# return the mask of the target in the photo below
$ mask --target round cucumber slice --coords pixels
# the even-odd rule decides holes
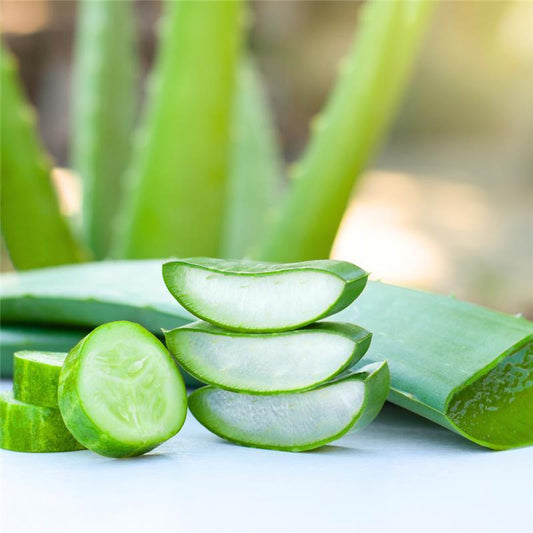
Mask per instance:
[[[66,357],[68,353],[52,352],[30,351],[19,351],[14,354],[14,369],[13,392],[15,399],[24,402],[36,405],[58,408],[57,392],[60,372]]]
[[[186,390],[177,365],[161,342],[144,328],[131,322],[119,321],[102,325],[91,332],[68,354],[61,372],[59,382],[59,406],[66,424],[75,437],[88,448],[102,455],[113,457],[122,457],[139,455],[154,448],[177,433],[185,421],[187,406]]]
[[[167,346],[185,370],[202,382],[236,392],[246,392],[254,394],[268,394],[299,391],[310,389],[330,379],[360,359],[368,349],[372,335],[362,328],[348,323],[320,322],[295,331],[260,334],[251,334],[232,332],[204,322],[197,322],[190,325],[165,332]]]
[[[386,361],[365,366],[356,372],[349,372],[324,385],[310,391],[275,395],[258,395],[242,394],[219,389],[209,386],[198,389],[189,396],[189,407],[196,419],[209,430],[222,438],[247,446],[287,451],[302,451],[314,449],[340,438],[350,430],[361,429],[377,416],[386,399],[389,390],[390,378]]]
[[[64,423],[59,409],[49,407],[37,406],[15,400],[12,392],[7,392],[0,395],[0,448],[23,452],[59,452],[79,450],[84,448],[70,433]]]
[[[227,329],[238,331],[263,332],[285,331],[299,328],[344,309],[359,295],[366,285],[367,273],[355,265],[343,261],[327,260],[280,264],[249,261],[230,261],[208,258],[190,258],[163,264],[163,277],[167,287],[180,304],[197,317]]]

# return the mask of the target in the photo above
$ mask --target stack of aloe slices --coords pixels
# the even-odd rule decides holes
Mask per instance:
[[[199,380],[209,384],[189,395],[189,408],[200,423],[219,436],[243,445],[290,451],[310,450],[331,442],[351,430],[362,428],[377,415],[385,401],[389,388],[389,374],[386,362],[378,362],[355,371],[351,369],[364,355],[370,345],[371,333],[350,323],[315,322],[348,306],[365,288],[367,273],[350,263],[329,260],[287,264],[275,264],[244,261],[232,262],[204,257],[168,262],[163,267],[163,277],[169,290],[182,306],[203,320],[165,332],[167,345],[182,367]]]

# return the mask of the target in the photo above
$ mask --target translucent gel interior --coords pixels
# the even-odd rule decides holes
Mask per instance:
[[[176,345],[179,350],[179,360],[201,378],[232,388],[259,391],[274,391],[304,388],[324,380],[339,370],[349,359],[354,349],[354,342],[342,335],[312,330],[291,334],[261,336],[235,337],[183,330]]]
[[[184,289],[182,295],[193,311],[197,311],[203,316],[221,324],[240,326],[244,328],[270,329],[287,327],[311,321],[330,307],[341,296],[345,283],[339,278],[326,272],[306,271],[291,271],[277,274],[261,275],[235,275],[215,273],[207,270],[183,266],[180,284]]]
[[[211,389],[204,395],[202,412],[206,417],[210,418],[223,434],[232,439],[257,445],[274,446],[293,446],[304,445],[330,438],[339,433],[350,424],[361,408],[364,400],[364,383],[360,381],[349,380],[307,392],[266,396],[256,396]]]
[[[459,428],[472,437],[495,445],[508,446],[515,446],[533,442],[533,343],[529,343],[518,351],[503,360],[489,372],[473,383],[457,393],[453,398],[448,409],[448,415]]]

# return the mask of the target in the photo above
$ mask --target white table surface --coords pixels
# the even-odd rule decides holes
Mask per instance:
[[[29,454],[0,450],[1,482],[0,531],[70,532],[187,532],[192,531],[245,533],[278,531],[415,532],[531,532],[533,521],[533,447],[496,453],[482,448],[434,424],[388,404],[376,421],[361,432],[348,435],[335,443],[313,452],[291,453],[251,449],[230,444],[210,434],[189,415],[182,432],[146,456],[116,461],[87,451],[51,454]]]

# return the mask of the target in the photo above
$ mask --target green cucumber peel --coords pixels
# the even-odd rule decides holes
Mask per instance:
[[[60,374],[58,394],[60,410],[66,425],[79,442],[88,448],[102,455],[112,457],[126,457],[139,455],[151,450],[177,433],[184,423],[187,409],[187,400],[185,386],[176,364],[162,343],[153,335],[137,324],[124,321],[103,324],[94,330],[69,352]]]
[[[288,332],[252,334],[228,331],[211,324],[201,321],[165,332],[166,343],[169,350],[185,370],[201,382],[231,391],[254,394],[274,394],[310,390],[331,379],[360,360],[370,345],[371,334],[362,328],[348,323],[319,322],[298,330]]]
[[[64,423],[60,411],[56,408],[32,405],[15,399],[12,392],[6,392],[0,395],[0,448],[22,452],[61,452],[79,450],[85,448],[71,435]]]
[[[50,327],[31,325],[12,324],[3,322],[0,331],[0,377],[5,378],[13,377],[14,355],[17,351],[32,351],[67,352],[81,340],[88,332],[87,330],[79,330],[72,328]]]
[[[58,408],[58,384],[60,372],[66,357],[68,353],[55,352],[33,351],[19,351],[14,354],[13,394],[15,399],[23,402],[41,406]]]
[[[230,330],[248,332],[267,332],[286,331],[296,329],[338,312],[348,306],[364,290],[368,274],[360,268],[348,262],[332,260],[324,260],[294,263],[269,263],[245,260],[237,261],[199,257],[172,261],[163,265],[163,278],[170,292],[182,306],[201,319]]]
[[[198,389],[189,396],[189,408],[196,419],[210,431],[220,437],[245,446],[295,452],[315,449],[338,439],[350,431],[362,429],[378,414],[386,399],[389,388],[390,378],[386,361],[365,366],[358,371],[350,371],[328,383],[309,391],[287,394],[260,396],[231,392],[209,386]]]
[[[460,426],[450,418],[455,412],[446,403],[448,397],[460,399],[455,391],[469,386],[471,405],[477,407],[476,390],[492,370],[511,365],[505,376],[515,375],[519,365],[527,383],[532,370],[526,354],[532,344],[533,325],[530,321],[443,296],[370,281],[362,296],[346,309],[334,317],[335,320],[358,324],[373,333],[372,345],[363,360],[367,362],[388,359],[391,368],[392,382],[390,401],[442,425],[481,445],[496,449],[523,446],[533,441],[533,430],[529,422],[531,409],[528,398],[531,388],[511,381],[493,406],[495,411],[483,410],[477,418],[479,429],[487,434],[481,435],[473,428]],[[72,310],[77,311],[96,326],[103,316],[117,316],[117,301],[122,304],[118,309],[131,317],[137,315],[140,322],[169,329],[194,321],[193,317],[173,300],[163,284],[153,283],[152,276],[160,270],[162,260],[71,265],[0,276],[0,317],[4,328],[14,322],[31,321],[59,326],[62,320],[72,324]],[[516,435],[513,442],[502,442],[501,431],[509,435]],[[71,312],[66,314],[53,298],[58,298]],[[514,397],[519,399],[511,403],[517,410],[505,407]],[[489,390],[499,391],[499,385],[494,381]],[[64,300],[63,286],[71,292]],[[92,298],[100,302],[94,309]],[[494,422],[500,415],[504,422]],[[524,358],[521,364],[516,358]]]
[[[358,301],[334,318],[359,323],[373,332],[373,343],[362,362],[366,362],[386,358],[390,366],[392,379],[389,400],[460,434],[479,445],[494,449],[506,449],[533,444],[533,426],[531,415],[533,408],[533,323],[522,318],[501,313],[443,296],[372,282]]]

